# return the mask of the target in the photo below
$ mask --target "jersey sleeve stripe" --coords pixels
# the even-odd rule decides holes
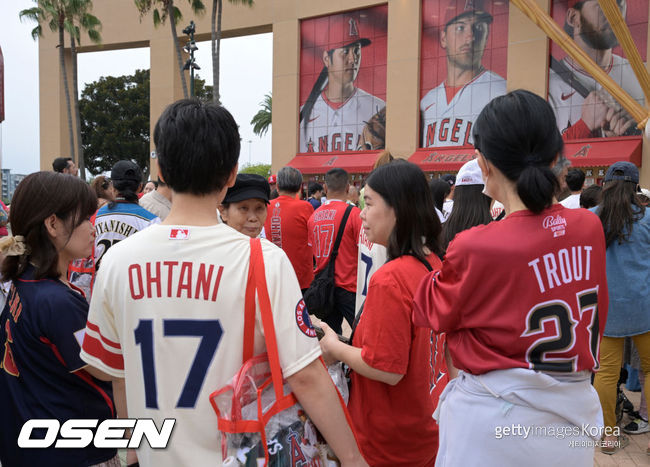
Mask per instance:
[[[84,353],[101,361],[106,366],[116,371],[124,371],[124,362],[121,353],[116,353],[107,348],[103,344],[98,338],[94,336],[92,332],[86,332],[83,343],[82,350],[82,358]]]
[[[98,326],[88,321],[86,325],[88,329],[96,334],[101,339],[102,343],[116,350],[121,352],[121,345],[117,342],[108,339],[102,335],[100,330]]]
[[[112,415],[115,416],[115,410],[113,402],[110,396],[100,387],[94,382],[92,376],[88,372],[83,369],[81,369],[73,373],[74,375],[78,377],[94,389],[99,393],[106,403],[110,410]]]

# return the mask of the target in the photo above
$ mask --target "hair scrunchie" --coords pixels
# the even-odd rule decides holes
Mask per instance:
[[[25,242],[25,238],[22,235],[14,236],[10,236],[12,235],[0,239],[0,251],[6,256],[21,256],[28,253],[28,248]]]

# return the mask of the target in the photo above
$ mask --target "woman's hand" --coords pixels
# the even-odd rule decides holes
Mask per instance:
[[[346,345],[341,343],[336,333],[325,323],[321,321],[320,325],[324,333],[324,337],[319,341],[322,352],[322,356],[327,366],[328,366],[340,360],[337,351],[340,345]]]

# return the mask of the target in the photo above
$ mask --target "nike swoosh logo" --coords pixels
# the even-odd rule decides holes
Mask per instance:
[[[429,109],[430,108],[435,105],[435,102],[431,104],[424,109],[425,111]]]
[[[563,100],[563,101],[568,99],[576,92],[575,90],[570,93],[567,94],[563,93],[561,95],[561,100]]]
[[[320,117],[318,116],[317,116],[313,118],[308,120],[308,123],[310,123],[317,119],[318,118]]]

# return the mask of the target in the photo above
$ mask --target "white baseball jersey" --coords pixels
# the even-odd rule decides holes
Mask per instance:
[[[164,418],[176,418],[176,423],[167,449],[152,450],[145,441],[137,453],[142,466],[221,465],[221,441],[217,426],[217,418],[209,402],[209,394],[227,384],[242,365],[245,295],[250,253],[249,238],[224,224],[205,227],[154,225],[112,247],[104,258],[96,280],[81,356],[83,360],[109,374],[125,378],[128,411],[131,418],[152,418],[160,429]],[[285,253],[270,242],[261,240],[266,276],[277,338],[280,363],[285,377],[291,376],[316,359],[321,352],[307,313],[295,273]],[[255,355],[265,350],[258,306],[255,333]]]
[[[440,83],[437,87],[428,92],[421,100],[420,105],[422,124],[422,147],[455,146],[469,145],[473,143],[471,132],[472,125],[485,105],[494,98],[506,93],[506,80],[492,71],[485,70],[455,93],[452,99],[448,103],[445,82]]]
[[[366,122],[386,105],[384,101],[356,87],[354,93],[344,103],[333,103],[328,100],[324,91],[318,97],[309,116],[300,123],[300,152],[323,152],[356,151],[360,144],[362,132]]]
[[[387,250],[384,246],[370,242],[365,234],[363,227],[359,232],[358,251],[359,251],[357,273],[357,284],[355,302],[355,316],[357,315],[366,298],[368,285],[372,276],[380,267],[386,263],[387,259]]]
[[[95,251],[94,256],[96,268],[99,268],[101,260],[106,251],[114,245],[132,235],[155,223],[160,223],[160,218],[137,204],[133,203],[118,202],[111,210],[106,204],[97,211],[95,222]]]
[[[549,84],[548,99],[555,112],[558,127],[562,133],[581,119],[582,108],[585,98],[578,93],[573,87],[563,81],[557,73],[551,69],[549,73]],[[642,105],[644,104],[644,95],[632,68],[627,59],[612,53],[612,60],[606,71],[612,79],[620,85],[628,94]],[[573,72],[573,77],[589,91],[596,91],[602,89],[601,85],[585,71],[577,68],[565,58],[561,61],[567,68]]]

